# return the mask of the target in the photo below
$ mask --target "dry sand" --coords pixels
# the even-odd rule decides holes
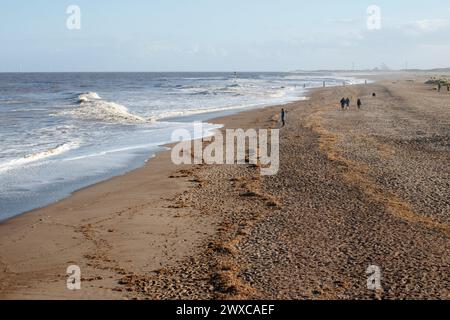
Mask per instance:
[[[450,209],[450,93],[438,92],[423,84],[425,78],[410,75],[395,75],[397,80],[381,80],[373,85],[329,88],[314,91],[310,100],[288,104],[287,126],[281,130],[280,173],[271,177],[260,177],[258,166],[211,166],[203,165],[176,167],[170,163],[170,153],[162,153],[141,169],[82,190],[56,204],[25,214],[0,225],[0,299],[266,299],[397,299],[406,298],[449,299],[450,246],[449,233]],[[216,120],[230,128],[277,128],[280,106],[242,113]],[[66,267],[72,264],[80,265],[83,274],[82,290],[73,292],[66,289]],[[368,291],[366,270],[369,265],[378,265],[382,272],[382,290]],[[341,111],[338,102],[343,96],[352,98],[350,111]],[[354,107],[357,96],[363,99],[362,111]]]

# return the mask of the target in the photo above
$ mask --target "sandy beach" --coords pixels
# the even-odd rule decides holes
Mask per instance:
[[[409,73],[378,76],[373,84],[317,89],[310,93],[310,100],[286,104],[287,123],[280,133],[280,172],[274,176],[261,176],[257,165],[172,165],[169,152],[162,152],[143,167],[126,174],[86,188],[59,202],[14,218],[0,225],[0,299],[338,299],[449,299],[450,237],[450,93],[444,90],[438,93],[433,86],[423,84],[429,76]],[[279,128],[280,105],[241,113],[213,120],[227,128]],[[66,288],[66,268],[71,265],[79,265],[82,272],[82,290],[72,292]],[[368,290],[366,269],[373,264],[382,270],[382,290]],[[352,100],[350,110],[342,111],[338,102],[344,96]],[[359,111],[354,103],[360,97],[364,105]]]

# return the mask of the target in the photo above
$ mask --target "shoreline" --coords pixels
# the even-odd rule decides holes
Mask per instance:
[[[65,200],[71,197],[76,193],[103,183],[115,178],[123,176],[140,169],[146,166],[161,153],[170,152],[170,147],[174,143],[168,142],[157,145],[157,148],[164,150],[157,151],[150,153],[143,164],[133,169],[129,169],[121,174],[111,176],[102,180],[74,190],[65,196],[57,200],[17,214],[3,220],[0,220],[0,225],[18,217],[32,213],[38,210],[41,210]],[[280,107],[309,99],[305,96],[302,96],[297,100],[275,105],[270,105],[246,107],[242,107],[242,109],[235,109],[238,111],[226,110],[209,113],[212,116],[201,120],[200,121],[216,126],[220,126],[219,128],[211,130],[222,130],[225,125],[217,121],[219,121],[238,114],[261,110],[268,108]],[[204,114],[197,115],[192,115],[184,118],[187,119],[204,116]],[[176,117],[174,118],[169,118],[169,120],[180,119]],[[312,88],[310,90],[314,90],[318,88]],[[306,94],[308,90],[304,90]],[[190,122],[189,120],[184,122]]]
[[[449,243],[445,198],[427,199],[428,194],[439,195],[445,186],[428,171],[421,172],[422,197],[414,192],[415,184],[404,179],[401,189],[378,177],[413,177],[423,149],[430,141],[412,148],[410,142],[398,144],[384,132],[392,127],[383,127],[390,118],[411,121],[428,136],[445,131],[445,125],[433,124],[435,112],[447,112],[440,97],[418,82],[404,81],[413,76],[408,74],[403,79],[392,78],[368,85],[320,88],[311,92],[311,100],[294,102],[283,105],[289,111],[288,122],[280,137],[282,166],[279,176],[261,178],[251,166],[222,166],[184,165],[178,168],[170,162],[170,151],[163,151],[141,168],[75,192],[72,196],[44,208],[31,211],[0,224],[0,299],[134,299],[233,299],[249,298],[272,299],[320,299],[448,297],[448,291],[441,285],[449,258],[442,251]],[[274,126],[280,106],[271,106],[213,119],[224,123],[224,128],[270,128]],[[367,292],[364,269],[370,261],[383,266],[385,291]],[[74,293],[65,288],[65,269],[72,264],[80,265],[83,277],[83,290]],[[342,94],[364,97],[366,111],[342,113],[336,105]],[[429,164],[437,168],[448,155],[445,148],[434,152]],[[387,132],[398,139],[409,139],[410,126],[399,121],[401,131]],[[422,96],[436,104],[430,110],[424,109],[414,99]],[[430,272],[425,276],[417,267],[417,259]],[[376,90],[379,98],[370,100],[369,95]],[[406,283],[402,283],[397,270],[408,279]],[[425,290],[417,291],[414,286],[420,285]],[[405,97],[412,87],[412,98]],[[398,107],[397,95],[403,99]],[[434,207],[433,215],[427,214]]]
[[[148,156],[138,157],[133,158],[121,167],[119,169],[109,168],[99,175],[85,176],[80,175],[76,178],[71,180],[65,184],[61,184],[61,187],[52,189],[47,188],[44,192],[37,191],[37,196],[29,200],[26,206],[22,205],[15,200],[9,201],[9,198],[5,198],[4,217],[1,217],[0,223],[3,223],[18,216],[31,212],[35,210],[44,208],[67,198],[76,192],[83,189],[108,180],[112,178],[126,174],[143,166],[160,152],[165,150],[148,150]],[[289,95],[284,98],[285,102],[279,103],[260,103],[256,105],[249,104],[249,106],[222,110],[209,113],[194,114],[184,117],[176,117],[164,119],[165,120],[187,122],[198,120],[215,125],[214,120],[242,112],[275,106],[280,106],[301,101],[307,99],[309,90],[317,89],[318,87],[313,86],[308,88],[300,89],[299,94],[295,99]],[[336,79],[345,79],[345,81],[355,82],[362,81],[361,75],[353,76],[346,74],[335,74]],[[163,148],[167,144],[163,142],[154,149]],[[336,86],[340,84],[336,80]]]
[[[27,229],[31,231],[43,225],[58,225],[63,220],[65,225],[68,220],[75,225],[84,220],[98,220],[107,219],[105,215],[97,216],[93,208],[88,209],[88,213],[74,218],[70,216],[70,212],[83,210],[84,205],[78,205],[86,201],[95,203],[98,196],[103,202],[100,207],[104,206],[105,200],[110,194],[130,193],[117,185],[129,184],[138,188],[141,183],[151,182],[150,190],[153,194],[151,198],[157,203],[161,205],[161,210],[168,209],[170,213],[184,206],[172,205],[166,200],[192,188],[193,182],[186,174],[195,165],[185,165],[175,166],[170,159],[170,148],[174,143],[168,143],[158,146],[165,149],[148,158],[142,166],[122,174],[76,190],[66,197],[42,207],[30,210],[0,222],[0,238],[11,240],[17,232]],[[196,225],[188,219],[184,222],[190,223],[191,231],[183,230],[190,235],[188,236],[190,244],[181,249],[181,253],[174,254],[169,260],[173,263],[188,256],[188,252],[198,250],[207,238],[212,236],[216,233],[214,220],[209,220]],[[241,116],[251,119],[254,112],[262,113],[300,102],[305,101],[305,97],[299,97],[299,100],[278,105],[251,108],[246,110],[226,115],[215,116],[207,119],[208,123],[221,126],[218,130],[222,130],[242,122],[235,119]],[[58,297],[84,299],[84,295],[71,292],[61,287],[55,292],[59,292]],[[9,281],[0,275],[0,300],[5,298],[14,299],[14,293],[9,298],[9,293],[2,292]],[[93,296],[108,299],[118,299],[122,296],[114,291],[105,295],[97,292]],[[79,227],[75,232],[85,235],[88,224]],[[116,207],[107,204],[107,210],[119,212],[120,204]],[[30,296],[37,295],[37,299],[47,296],[40,290],[35,293],[31,293]],[[0,270],[9,271],[5,263],[0,258]],[[59,282],[66,277],[63,269],[58,276]],[[163,188],[156,185],[155,179],[167,185]],[[57,239],[65,236],[61,234],[53,236]],[[101,276],[100,282],[111,276]],[[159,221],[161,215],[157,214],[154,218]],[[42,243],[42,249],[46,251],[46,244]],[[133,204],[133,208],[137,208],[141,204]],[[113,233],[111,228],[104,233]],[[195,233],[203,233],[198,238]],[[172,220],[168,223],[178,224]],[[45,238],[42,234],[37,238]],[[31,250],[26,253],[33,255]],[[92,267],[87,262],[86,267]],[[118,270],[120,275],[124,270]],[[147,174],[148,178],[141,178]],[[174,181],[176,186],[171,186]],[[55,298],[51,294],[50,299]],[[179,218],[176,213],[174,217]],[[60,214],[61,210],[65,214]],[[181,224],[176,227],[181,228]],[[2,248],[0,243],[0,253]]]
[[[128,170],[121,174],[110,177],[100,181],[80,188],[75,190],[66,196],[60,199],[33,209],[22,212],[13,216],[0,221],[0,225],[23,215],[27,215],[39,210],[41,210],[65,200],[71,197],[76,193],[80,192],[108,181],[128,174],[147,166],[156,158],[162,153],[170,152],[170,148],[173,143],[169,142],[163,143],[156,147],[164,150],[159,151],[155,151],[155,153],[151,153],[144,162],[143,164],[136,168]],[[238,111],[227,115],[214,117],[203,120],[203,122],[207,123],[221,127],[212,130],[222,130],[225,126],[224,124],[216,122],[217,120],[224,119],[243,113],[254,111],[262,110],[268,108],[280,107],[293,103],[306,100],[307,98],[306,96],[305,99],[300,99],[292,102],[288,102],[283,104],[249,108],[249,110]],[[218,114],[223,113],[218,111]]]

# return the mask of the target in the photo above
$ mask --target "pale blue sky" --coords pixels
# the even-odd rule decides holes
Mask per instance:
[[[376,1],[354,0],[338,1],[334,0],[314,1],[290,0],[133,0],[74,0],[70,1],[40,0],[0,1],[0,71],[234,71],[286,71],[298,69],[324,69],[351,68],[353,62],[357,68],[372,68],[384,63],[393,68],[403,68],[407,60],[410,68],[450,67],[450,0],[405,1],[380,0]],[[374,4],[382,9],[382,30],[370,31],[366,28],[367,7]],[[81,7],[81,30],[70,30],[66,29],[67,7],[73,4]]]

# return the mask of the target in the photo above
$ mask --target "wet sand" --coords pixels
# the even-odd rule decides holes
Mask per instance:
[[[142,168],[82,190],[55,204],[20,216],[0,225],[0,299],[341,299],[449,299],[449,251],[450,191],[450,93],[437,93],[432,86],[423,85],[426,78],[406,74],[378,80],[375,84],[314,90],[310,100],[287,104],[287,125],[280,131],[280,171],[277,176],[261,177],[258,165],[199,165],[176,167],[170,162],[170,152],[161,153]],[[214,120],[230,128],[279,128],[279,106],[246,112]],[[66,268],[72,264],[82,267],[82,291],[66,290]],[[366,270],[371,265],[378,265],[382,272],[382,290],[368,290]],[[341,111],[338,102],[344,96],[353,99],[350,111]],[[357,96],[363,100],[363,109],[357,110],[355,104]]]

